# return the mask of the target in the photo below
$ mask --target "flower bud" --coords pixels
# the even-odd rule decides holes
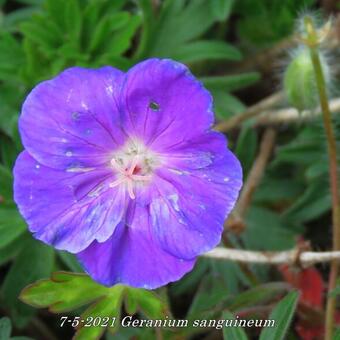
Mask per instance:
[[[308,49],[301,49],[295,55],[285,71],[284,78],[284,88],[288,100],[290,104],[300,110],[310,109],[315,108],[318,104],[318,97],[313,66]]]

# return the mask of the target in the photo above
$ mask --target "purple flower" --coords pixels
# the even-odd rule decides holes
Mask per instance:
[[[86,271],[97,281],[108,286],[119,283],[152,289],[178,279],[192,269],[196,257],[216,246],[220,240],[224,221],[236,201],[242,182],[242,172],[238,160],[228,149],[224,135],[211,130],[213,122],[212,99],[208,91],[193,77],[185,66],[170,60],[150,59],[138,64],[125,73],[111,67],[94,70],[77,67],[69,68],[56,77],[35,87],[24,102],[19,122],[20,133],[25,150],[19,155],[14,168],[14,184],[15,200],[34,237],[57,248],[76,254]]]

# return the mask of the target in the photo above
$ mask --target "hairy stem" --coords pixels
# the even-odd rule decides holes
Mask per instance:
[[[332,213],[333,235],[333,250],[335,251],[340,249],[340,201],[338,187],[337,160],[336,141],[333,128],[331,114],[329,106],[325,79],[320,59],[318,48],[318,35],[314,28],[313,22],[310,17],[305,17],[305,25],[307,33],[307,44],[310,50],[310,54],[314,70],[316,83],[319,96],[322,113],[323,121],[326,133],[329,162],[329,171],[332,200]],[[336,305],[336,301],[334,296],[328,296],[326,309],[325,332],[325,340],[331,340],[334,327],[334,317]],[[335,287],[339,270],[338,261],[333,259],[331,263],[330,274],[329,279],[328,292],[332,291]]]

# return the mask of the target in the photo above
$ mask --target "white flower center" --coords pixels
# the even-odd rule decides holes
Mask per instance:
[[[153,171],[158,163],[158,158],[155,153],[146,148],[144,144],[137,140],[130,140],[118,151],[113,156],[110,162],[110,164],[117,176],[115,181],[109,184],[111,188],[124,184],[131,199],[135,199],[135,187],[138,185],[148,185],[152,178]]]

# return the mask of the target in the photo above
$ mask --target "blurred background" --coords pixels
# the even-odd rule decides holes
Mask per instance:
[[[329,251],[332,245],[331,220],[331,198],[329,190],[327,148],[320,114],[316,110],[300,112],[292,107],[283,90],[284,73],[294,53],[297,19],[301,14],[316,11],[321,23],[331,15],[333,19],[329,37],[323,48],[332,78],[330,93],[337,138],[340,142],[339,95],[339,46],[340,26],[337,18],[340,2],[329,0],[138,0],[0,0],[0,316],[11,319],[0,319],[0,336],[25,336],[35,339],[69,339],[75,333],[70,324],[60,328],[60,316],[43,309],[36,309],[21,302],[18,297],[24,287],[57,271],[82,272],[81,268],[72,255],[54,250],[33,239],[17,210],[12,197],[12,170],[15,159],[22,148],[17,128],[17,121],[21,105],[28,92],[40,81],[51,78],[67,67],[76,65],[94,68],[109,64],[125,71],[140,60],[152,57],[171,58],[186,64],[213,94],[217,129],[228,134],[229,147],[238,155],[243,167],[245,182],[255,170],[261,179],[255,181],[255,189],[240,201],[234,214],[226,223],[223,242],[226,247],[264,251],[277,251],[297,248]],[[324,300],[329,268],[326,264],[308,268],[246,264],[201,257],[194,270],[179,281],[156,292],[166,301],[169,314],[176,318],[219,319],[228,311],[246,318],[266,318],[279,300],[294,287],[302,292],[287,339],[323,339]],[[222,339],[223,331],[212,328],[191,328],[175,330],[121,329],[102,336],[108,339]],[[249,339],[258,339],[261,328],[246,329]],[[84,309],[74,308],[68,315],[80,315]],[[86,335],[83,339],[93,339],[92,335]],[[253,170],[262,161],[262,167]]]

